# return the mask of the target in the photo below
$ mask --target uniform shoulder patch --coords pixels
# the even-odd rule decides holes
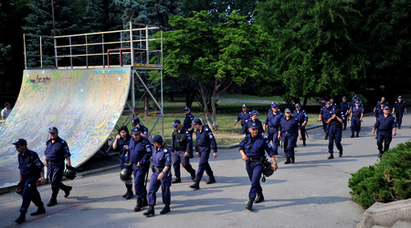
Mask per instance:
[[[167,149],[163,149],[163,152],[167,152]]]
[[[210,131],[208,127],[205,127],[205,131]]]

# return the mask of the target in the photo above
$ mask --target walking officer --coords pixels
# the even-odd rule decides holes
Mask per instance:
[[[47,168],[48,172],[49,181],[51,184],[52,191],[52,195],[47,205],[49,207],[53,206],[57,204],[57,196],[60,189],[64,191],[65,193],[64,197],[67,198],[70,194],[72,187],[64,185],[61,181],[63,176],[64,168],[64,160],[66,160],[67,168],[71,168],[71,156],[68,145],[64,140],[59,137],[58,132],[58,128],[54,127],[49,128],[49,133],[50,139],[46,143],[45,158],[44,163]]]
[[[258,118],[260,114],[257,110],[253,110],[251,113],[251,118],[245,121],[245,123],[243,127],[243,134],[248,135],[249,133],[248,129],[250,124],[252,123],[256,123],[259,129],[259,133],[262,134],[264,134],[264,130],[262,122]]]
[[[352,99],[352,103],[350,109],[351,113],[352,111],[352,110],[355,106],[356,101],[358,101],[360,105],[359,106],[364,112],[364,106],[362,102],[357,95],[354,95]]]
[[[328,138],[328,130],[326,122],[328,120],[325,117],[327,113],[329,113],[331,109],[331,104],[328,100],[326,103],[325,101],[325,106],[321,109],[319,114],[319,118],[318,122],[322,122],[323,123],[323,127],[322,127],[324,131],[325,135],[324,139],[327,140]]]
[[[143,125],[140,120],[139,117],[135,117],[137,118],[132,119],[132,127],[137,127],[139,128],[141,132],[141,136],[148,138],[149,133],[148,128]]]
[[[406,105],[405,101],[403,101],[401,96],[399,96],[397,101],[395,102],[392,113],[393,115],[395,112],[398,128],[399,129],[401,129],[403,115],[405,114],[405,116],[407,111],[406,109]]]
[[[266,157],[264,156],[266,151],[271,158],[273,163],[272,167],[274,171],[278,169],[274,154],[274,151],[270,144],[268,139],[263,136],[258,132],[258,127],[256,123],[252,123],[249,128],[250,134],[244,137],[242,141],[239,145],[239,151],[241,154],[242,158],[246,163],[246,168],[249,178],[251,182],[251,187],[249,191],[249,200],[247,204],[246,208],[251,211],[253,203],[259,203],[265,200],[262,192],[262,188],[260,184],[260,179],[262,174],[263,168],[263,163]]]
[[[37,212],[31,213],[31,217],[32,216],[38,215],[46,213],[44,205],[42,201],[36,185],[37,180],[41,177],[41,184],[45,184],[46,181],[44,177],[44,165],[39,158],[37,153],[27,148],[27,141],[24,139],[18,139],[16,142],[12,143],[16,148],[19,153],[18,155],[18,159],[20,175],[20,181],[22,188],[22,196],[23,200],[20,209],[20,216],[14,221],[19,224],[25,222],[25,216],[30,205],[31,201],[38,207]]]
[[[350,112],[349,113],[350,107],[350,105],[345,96],[342,97],[342,102],[340,104],[340,110],[344,115],[343,131],[344,130],[346,130],[348,116]]]
[[[383,104],[383,107],[388,106],[389,108],[389,103],[385,101],[385,97],[381,97],[381,99],[382,100],[378,101],[373,110],[373,112],[377,112],[375,111],[380,108],[380,104]]]
[[[184,109],[185,113],[185,118],[183,123],[183,127],[187,129],[191,135],[192,136],[194,131],[194,127],[191,125],[193,120],[194,120],[194,117],[192,113],[191,114],[191,110],[190,106],[186,106]]]
[[[181,183],[180,162],[185,169],[185,170],[191,174],[191,179],[194,180],[195,178],[195,171],[192,167],[189,161],[190,157],[192,157],[193,150],[192,137],[188,130],[182,126],[181,121],[177,118],[172,126],[176,129],[172,132],[171,150],[174,156],[174,161],[173,165],[176,177],[173,183]]]
[[[236,123],[239,121],[241,121],[241,125],[243,129],[245,122],[245,121],[251,118],[251,114],[248,110],[248,106],[245,104],[243,104],[242,109],[242,111],[234,122],[234,126],[236,126]]]
[[[197,157],[200,157],[196,178],[194,179],[195,183],[189,187],[196,190],[200,188],[199,183],[203,176],[205,170],[209,178],[206,184],[211,184],[216,182],[213,172],[210,166],[208,161],[210,153],[212,148],[214,152],[213,155],[214,158],[217,158],[217,146],[216,141],[213,135],[211,130],[207,127],[203,126],[201,121],[199,118],[195,118],[192,124],[196,129],[196,140],[195,149]]]
[[[162,199],[165,206],[159,214],[165,214],[170,212],[170,208],[171,196],[170,190],[171,182],[172,178],[170,170],[171,164],[171,153],[166,144],[160,135],[155,135],[153,138],[153,144],[155,148],[152,155],[152,163],[153,161],[152,170],[153,172],[151,176],[150,181],[148,196],[148,201],[149,209],[143,215],[149,216],[153,216],[155,213],[154,207],[156,204],[156,193],[161,185]]]
[[[378,157],[382,157],[384,152],[386,152],[389,148],[392,138],[392,136],[396,136],[396,129],[397,125],[394,116],[390,114],[390,110],[388,106],[384,107],[383,115],[380,115],[377,120],[372,130],[372,134],[376,133],[375,132],[375,129],[378,128],[377,143],[379,153]],[[384,143],[384,148],[383,145],[383,141]]]
[[[273,102],[271,105],[271,111],[264,122],[264,126],[263,129],[265,132],[268,127],[268,141],[272,141],[274,153],[276,156],[278,153],[279,142],[278,137],[278,131],[280,124],[282,117],[283,119],[283,114],[278,109],[277,104]]]
[[[384,103],[380,103],[379,105],[381,106],[375,110],[375,121],[374,125],[377,121],[377,120],[379,117],[380,116],[384,115],[384,107],[385,107]],[[379,130],[380,129],[376,128],[377,132],[376,133],[375,139],[377,139]]]
[[[306,146],[306,131],[305,127],[308,121],[308,116],[305,110],[302,109],[300,104],[298,103],[296,104],[295,105],[294,118],[298,121],[300,125],[301,133],[303,144],[303,146]]]
[[[292,116],[291,115],[291,111],[288,107],[285,110],[285,115],[282,119],[280,123],[278,136],[278,140],[280,140],[282,136],[283,137],[284,147],[284,151],[286,156],[286,160],[284,164],[288,164],[296,162],[295,161],[294,146],[295,148],[297,137],[297,131],[298,133],[299,140],[302,140],[302,138],[300,126],[299,122]]]
[[[147,192],[145,184],[145,177],[148,173],[150,164],[150,160],[152,152],[151,145],[148,139],[141,135],[141,130],[137,127],[133,127],[131,131],[132,137],[129,144],[129,148],[130,160],[132,164],[132,168],[134,177],[134,182],[137,204],[133,211],[135,212],[141,211],[144,206],[148,206],[147,197]]]
[[[353,107],[350,115],[351,123],[351,131],[352,133],[351,138],[353,138],[354,137],[354,133],[357,132],[356,135],[356,137],[359,137],[359,133],[361,129],[361,124],[363,117],[363,110],[360,106],[359,100],[355,102],[355,107]]]
[[[114,150],[115,151],[119,152],[119,155],[120,167],[122,171],[125,167],[124,163],[128,165],[130,156],[129,155],[129,146],[130,138],[131,138],[127,127],[126,126],[122,126],[119,130],[117,135],[116,136],[112,146]],[[134,195],[132,189],[132,183],[131,179],[125,181],[125,184],[127,191],[122,197],[128,200],[129,199],[133,198]]]
[[[333,153],[333,145],[335,141],[336,146],[339,151],[339,157],[342,157],[343,153],[343,148],[341,144],[342,134],[342,125],[344,121],[344,113],[342,112],[337,108],[338,109],[332,109],[327,115],[326,114],[329,137],[329,142],[328,147],[330,155],[329,155],[328,159],[332,159],[334,158]]]

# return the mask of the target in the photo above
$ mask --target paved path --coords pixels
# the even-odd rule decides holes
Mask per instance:
[[[183,183],[172,185],[172,212],[166,215],[158,215],[163,206],[160,193],[155,217],[145,218],[141,212],[137,213],[132,212],[136,200],[125,201],[121,196],[124,192],[124,186],[120,180],[118,169],[87,176],[64,182],[74,187],[71,196],[65,200],[61,192],[58,197],[58,205],[47,209],[47,214],[37,217],[28,216],[28,222],[24,223],[23,227],[134,227],[138,226],[151,227],[313,227],[353,227],[361,220],[363,211],[359,205],[352,201],[347,185],[350,174],[362,167],[378,162],[375,137],[370,133],[373,121],[373,117],[365,117],[362,130],[359,138],[349,138],[350,132],[346,130],[343,135],[344,157],[328,160],[327,143],[323,138],[322,130],[318,128],[309,131],[310,136],[307,147],[297,146],[296,151],[296,163],[292,165],[283,165],[284,158],[279,156],[279,170],[262,185],[266,201],[255,205],[252,212],[245,209],[250,185],[246,173],[244,163],[236,149],[220,150],[218,159],[210,158],[211,165],[215,172],[217,180],[217,184],[207,185],[202,181],[200,190],[192,191],[188,186],[192,183],[189,179],[189,175],[183,171]],[[0,195],[0,227],[10,226],[18,215],[18,210],[22,199],[15,193]],[[411,136],[411,115],[405,115],[403,129],[398,131],[398,136],[393,139],[392,146],[409,140]],[[39,187],[43,202],[47,202],[51,194],[50,185]],[[198,158],[194,158],[193,163],[197,169]],[[33,204],[28,213],[35,211]]]

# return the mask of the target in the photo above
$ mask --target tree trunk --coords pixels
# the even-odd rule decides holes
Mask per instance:
[[[145,116],[148,116],[149,108],[150,108],[149,103],[149,98],[147,92],[144,96],[144,108]]]
[[[305,107],[306,107],[308,99],[308,98],[307,94],[304,98],[303,105]]]
[[[202,100],[204,105],[203,106],[203,111],[205,112],[207,124],[212,130],[213,123],[212,123],[210,118],[209,113],[207,102],[207,99],[203,84],[201,83],[199,83],[199,90],[201,97]]]

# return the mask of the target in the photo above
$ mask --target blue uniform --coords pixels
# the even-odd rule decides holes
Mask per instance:
[[[347,125],[347,121],[348,117],[347,119],[348,115],[347,112],[350,108],[350,106],[349,102],[341,102],[340,105],[340,110],[344,115],[345,119],[344,117],[344,124],[343,122],[344,129],[344,131]]]
[[[336,119],[332,119],[328,124],[329,140],[328,149],[329,147],[329,153],[333,153],[333,146],[334,142],[335,142],[337,149],[341,152],[343,148],[342,147],[341,143],[342,133],[342,123],[340,122]],[[338,117],[344,122],[345,117],[343,112],[335,110],[332,110],[327,116],[327,120],[331,118],[334,114]]]
[[[362,112],[363,114],[363,110],[360,106],[359,108],[353,107],[352,112],[351,125],[351,129],[352,133],[357,132],[357,136],[361,129],[361,122],[360,120]]]
[[[201,131],[199,130],[196,131],[196,142],[195,146],[196,152],[200,153],[200,160],[199,162],[197,174],[195,180],[200,181],[202,178],[204,171],[206,171],[207,175],[211,177],[213,177],[213,172],[210,166],[208,161],[211,149],[211,147],[216,154],[217,152],[217,146],[216,141],[213,135],[211,130],[208,127],[202,126]]]
[[[362,101],[360,100],[356,100],[359,101],[360,105],[358,106],[362,109],[364,109],[364,106]],[[351,109],[353,109],[355,106],[355,101],[353,101],[351,105]]]
[[[379,129],[377,137],[377,142],[378,150],[379,150],[381,154],[389,149],[389,146],[392,139],[392,129],[397,127],[396,121],[393,115],[389,114],[386,118],[384,115],[380,115],[377,119],[376,124],[375,122],[374,128]],[[384,143],[384,149],[383,146],[383,141]]]
[[[248,112],[241,112],[238,117],[237,120],[238,121],[242,120],[241,121],[241,126],[243,127],[245,123],[245,121],[251,118],[251,112],[247,111]]]
[[[19,152],[18,160],[20,172],[22,179],[21,181],[22,185],[22,196],[23,200],[22,205],[19,212],[27,212],[31,201],[37,206],[39,207],[43,206],[40,195],[37,189],[36,182],[40,178],[40,174],[43,169],[44,165],[40,160],[37,153],[28,149],[24,152],[24,156]]]
[[[247,135],[251,133],[248,130],[249,127],[251,123],[256,123],[258,127],[258,131],[260,134],[265,132],[264,131],[261,120],[257,119],[253,120],[252,119],[251,117],[250,119],[246,120],[244,125],[243,128],[243,132],[241,133],[246,134],[247,134]]]
[[[324,105],[320,111],[321,116],[322,120],[324,133],[325,133],[327,137],[328,135],[327,126],[326,122],[328,118],[326,117],[329,112],[330,112],[331,108],[332,107],[328,108],[325,106]]]
[[[400,127],[401,127],[403,115],[406,108],[406,104],[405,101],[400,102],[396,101],[394,105],[396,117],[397,123],[399,128]]]
[[[376,105],[375,106],[376,109],[379,109],[380,108],[380,104],[383,103],[385,108],[385,106],[389,106],[389,103],[384,101],[378,101]]]
[[[124,163],[129,163],[129,151],[123,147],[127,145],[128,146],[130,142],[130,136],[127,136],[125,140],[124,140],[121,136],[117,142],[117,146],[115,150],[113,151],[119,152],[119,154],[120,168],[123,169],[124,167]]]
[[[300,125],[302,140],[304,144],[306,140],[306,131],[305,126],[302,126],[302,125],[306,120],[308,123],[308,116],[305,110],[301,109],[299,113],[296,109],[294,112],[294,117],[299,123]]]
[[[162,147],[158,149],[155,149],[152,155],[152,160],[153,164],[152,168],[153,172],[150,181],[148,196],[148,205],[156,205],[156,193],[161,185],[162,195],[162,200],[165,205],[170,205],[171,199],[170,188],[172,179],[170,170],[171,166],[171,153],[169,149]],[[163,174],[163,178],[161,180],[157,180],[158,177],[166,165],[170,168]]]
[[[249,135],[245,136],[241,143],[239,145],[239,150],[243,150],[249,159],[249,161],[246,161],[246,168],[249,178],[251,182],[251,187],[249,193],[249,198],[255,198],[257,193],[262,193],[262,189],[260,184],[260,180],[263,168],[263,160],[265,157],[265,150],[270,157],[274,155],[274,151],[269,142],[270,141],[259,133],[254,139]]]
[[[183,125],[184,128],[189,129],[191,128],[191,124],[194,119],[194,117],[192,113],[191,112],[187,114],[186,114]],[[191,136],[193,134],[194,130],[193,128],[190,132]]]
[[[59,189],[64,191],[68,191],[71,187],[65,185],[61,182],[64,170],[64,162],[65,158],[71,156],[68,145],[64,140],[59,137],[58,136],[53,144],[51,139],[49,139],[46,144],[45,157],[46,155],[47,166],[49,181],[51,183],[52,191],[52,198],[54,199],[57,197]]]
[[[268,135],[267,137],[269,141],[272,141],[273,145],[273,149],[275,154],[278,154],[278,148],[279,144],[278,137],[278,129],[280,125],[281,120],[283,117],[282,113],[281,113],[278,109],[277,114],[274,115],[272,111],[271,114],[269,114],[264,122],[265,125],[268,125]]]
[[[191,173],[195,173],[195,170],[194,170],[189,162],[189,157],[185,157],[185,152],[188,152],[190,155],[190,157],[193,157],[192,154],[193,153],[192,148],[193,146],[192,141],[192,137],[188,130],[183,127],[182,128],[179,132],[176,128],[173,132],[172,135],[171,146],[171,150],[174,154],[174,161],[173,165],[176,177],[180,177],[181,173],[180,172],[180,162],[184,168],[185,168],[187,172]]]
[[[291,115],[288,121],[284,115],[280,123],[279,131],[281,131],[282,136],[284,144],[284,151],[287,158],[294,157],[294,149],[296,142],[297,137],[298,129],[300,129],[300,125],[298,121],[293,117]]]
[[[135,188],[136,198],[138,199],[146,197],[147,193],[146,188],[144,184],[144,180],[145,176],[149,170],[150,159],[152,152],[151,145],[148,139],[142,136],[137,142],[133,137],[130,141],[129,146],[129,150],[130,160],[132,164],[133,170]],[[140,166],[137,166],[137,163],[140,163]]]

